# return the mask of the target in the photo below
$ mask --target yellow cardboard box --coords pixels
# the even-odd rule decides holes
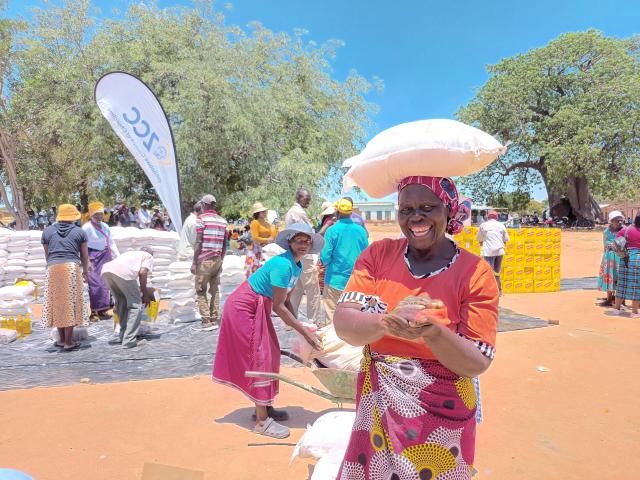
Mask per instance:
[[[503,259],[503,269],[509,267],[513,268],[515,264],[515,256],[512,254],[507,254]]]
[[[502,280],[502,278],[501,277],[501,281],[503,293],[515,293],[514,285],[514,281],[512,280]]]
[[[522,230],[522,235],[525,242],[526,243],[535,243],[536,233],[535,229],[529,228]]]
[[[505,267],[502,269],[501,276],[501,280],[508,280],[512,281],[515,277],[515,270],[513,267],[509,266],[510,267]]]
[[[549,291],[545,289],[545,281],[543,280],[535,280],[534,285],[534,291],[535,293],[539,293]]]
[[[524,285],[524,291],[525,293],[529,293],[534,292],[534,282],[533,278],[531,278],[525,277],[525,279],[523,283]]]

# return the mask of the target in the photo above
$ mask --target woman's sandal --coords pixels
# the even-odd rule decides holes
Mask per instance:
[[[288,421],[289,417],[288,413],[284,410],[277,410],[269,405],[267,408],[267,416],[277,421]],[[252,420],[256,422],[257,416],[255,411],[252,415]]]
[[[289,437],[290,431],[288,427],[279,424],[272,418],[268,417],[262,426],[256,426],[253,430],[253,432],[262,435],[270,437],[279,439],[283,439]]]
[[[76,350],[80,348],[82,344],[80,343],[76,343],[71,347],[63,347],[63,351],[66,352],[68,352]]]

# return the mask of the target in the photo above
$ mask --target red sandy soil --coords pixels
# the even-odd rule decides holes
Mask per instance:
[[[497,358],[482,380],[485,420],[478,430],[476,464],[482,480],[637,479],[640,468],[640,416],[638,412],[640,385],[634,378],[640,366],[639,320],[606,315],[606,310],[594,305],[600,293],[593,291],[570,291],[557,293],[508,295],[502,298],[502,305],[521,313],[560,321],[558,326],[499,334]],[[204,471],[206,479],[308,479],[309,466],[300,460],[289,467],[290,446],[265,446],[249,447],[247,443],[266,443],[269,439],[249,433],[251,406],[239,393],[213,383],[206,377],[191,378],[96,385],[75,384],[69,386],[0,392],[0,467],[20,468],[40,480],[119,480],[140,479],[144,462],[154,462]],[[569,232],[563,238],[563,277],[596,276],[600,253],[600,232],[573,233]],[[284,442],[297,442],[307,424],[324,411],[333,407],[328,401],[283,384],[277,405],[290,409],[292,436]],[[285,368],[285,375],[319,386],[307,369]],[[395,235],[395,231],[372,227],[372,236]],[[549,372],[537,371],[538,366],[547,367]]]

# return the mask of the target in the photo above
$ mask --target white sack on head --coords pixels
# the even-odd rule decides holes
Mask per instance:
[[[404,177],[417,175],[447,177],[469,175],[479,171],[494,161],[497,157],[505,152],[506,148],[490,135],[478,129],[453,120],[441,119],[433,119],[401,124],[385,130],[374,137],[360,154],[345,161],[342,166],[350,168],[343,180],[344,192],[348,191],[355,186],[360,186],[370,197],[381,198],[395,192],[398,184]]]

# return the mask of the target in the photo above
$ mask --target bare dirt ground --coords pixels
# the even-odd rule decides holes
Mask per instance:
[[[639,320],[607,315],[606,310],[595,306],[598,291],[568,291],[555,293],[506,295],[500,302],[516,312],[559,321],[559,326],[503,333],[498,335],[497,358],[482,379],[485,420],[478,430],[476,464],[482,480],[636,479],[640,470],[640,416],[638,410],[640,383],[634,380],[640,365]],[[239,393],[213,383],[206,376],[179,379],[94,385],[76,384],[71,386],[0,392],[0,466],[22,469],[40,480],[140,479],[144,462],[154,462],[204,471],[206,479],[307,479],[310,467],[300,461],[289,467],[290,446],[247,446],[270,441],[249,432],[251,406]],[[600,232],[567,233],[563,236],[562,277],[581,277],[598,275]],[[283,384],[277,405],[290,409],[292,436],[284,442],[295,443],[308,423],[332,406],[328,401]],[[299,380],[319,386],[308,370],[290,367],[284,373]],[[371,227],[372,238],[398,235],[394,227]]]

